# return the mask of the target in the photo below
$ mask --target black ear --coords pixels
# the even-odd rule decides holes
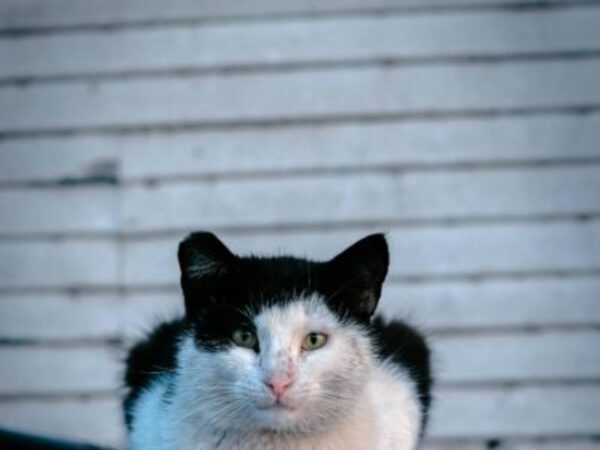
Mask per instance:
[[[235,256],[230,251],[213,233],[207,232],[196,232],[191,234],[179,244],[178,257],[181,270],[182,279],[191,280],[198,280],[204,277],[225,274],[235,260]]]
[[[222,279],[232,273],[235,269],[237,258],[212,232],[196,232],[191,234],[179,244],[178,257],[181,273],[181,284],[185,299],[186,311],[190,313],[202,306],[203,303],[212,298],[215,289],[222,283]]]
[[[331,300],[337,307],[361,318],[368,319],[374,312],[381,294],[382,285],[387,274],[389,263],[389,254],[387,242],[383,234],[373,234],[362,239],[325,264],[327,280],[325,282],[329,288]]]

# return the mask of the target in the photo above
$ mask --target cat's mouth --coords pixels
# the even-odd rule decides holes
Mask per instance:
[[[278,401],[274,401],[268,404],[264,405],[258,405],[257,408],[264,411],[271,411],[278,412],[276,411],[287,412],[291,412],[296,410],[296,407],[280,400]]]

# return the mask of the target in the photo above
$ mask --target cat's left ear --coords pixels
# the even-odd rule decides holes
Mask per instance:
[[[387,243],[383,234],[373,234],[362,239],[351,246],[325,264],[326,275],[332,302],[339,307],[359,317],[369,318],[374,312],[380,297],[383,283],[387,274],[389,263],[389,252]]]

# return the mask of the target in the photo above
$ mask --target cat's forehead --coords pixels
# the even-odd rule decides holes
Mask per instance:
[[[295,301],[315,299],[324,294],[316,274],[317,263],[297,258],[287,257],[249,257],[240,259],[240,270],[222,278],[223,282],[220,300],[238,307],[249,307],[256,312],[272,305],[284,305]]]
[[[249,257],[239,258],[239,270],[236,277],[249,289],[259,291],[263,290],[278,291],[300,291],[305,290],[315,285],[316,278],[316,273],[320,264],[308,260],[291,257],[284,256],[280,257]]]
[[[254,322],[257,329],[275,330],[281,332],[292,332],[305,327],[311,327],[317,329],[322,329],[334,327],[338,323],[338,319],[326,305],[324,297],[316,293],[310,294],[301,294],[289,299],[284,302],[272,304],[261,308],[255,317]]]

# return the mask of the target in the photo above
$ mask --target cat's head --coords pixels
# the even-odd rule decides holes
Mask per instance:
[[[257,258],[236,256],[212,233],[194,233],[181,243],[178,252],[187,318],[192,330],[184,341],[178,363],[189,401],[190,416],[195,411],[214,426],[223,429],[250,429],[307,432],[323,429],[349,412],[362,393],[371,363],[370,341],[365,328],[377,305],[390,259],[385,238],[379,234],[368,236],[327,262],[316,262],[290,257]]]

